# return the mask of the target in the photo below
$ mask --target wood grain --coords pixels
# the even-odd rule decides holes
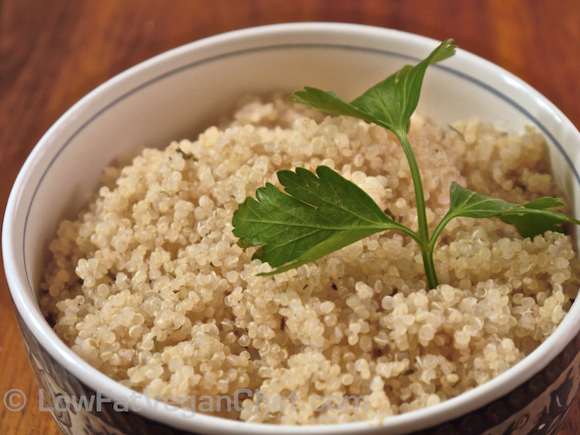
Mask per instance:
[[[299,21],[334,21],[367,24],[404,30],[441,40],[452,36],[461,47],[496,63],[524,79],[555,103],[576,126],[580,127],[580,4],[577,0],[540,1],[532,0],[494,0],[471,2],[440,0],[235,0],[123,0],[62,0],[47,2],[28,0],[0,0],[0,200],[2,216],[10,190],[19,169],[42,134],[75,102],[91,90],[114,75],[152,56],[185,43],[226,31],[265,24]],[[7,285],[3,275],[0,281],[0,316],[3,326],[0,336],[0,395],[12,388],[21,389],[29,399],[21,412],[11,412],[0,404],[0,434],[59,434],[49,414],[39,412],[38,391],[17,330]],[[580,434],[580,404],[575,404],[560,435]]]

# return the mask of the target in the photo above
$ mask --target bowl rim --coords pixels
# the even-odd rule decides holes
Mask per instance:
[[[390,417],[382,421],[367,421],[334,425],[291,426],[247,423],[196,413],[195,417],[187,416],[176,417],[180,412],[180,408],[164,407],[162,401],[154,411],[143,405],[150,405],[152,400],[118,383],[85,362],[60,340],[40,313],[36,300],[27,290],[27,278],[23,272],[23,261],[17,257],[16,228],[17,218],[15,214],[28,179],[27,175],[53,135],[57,135],[66,124],[73,123],[77,110],[86,110],[95,99],[134,76],[146,75],[148,70],[159,64],[164,64],[189,52],[246,38],[267,37],[277,34],[308,32],[332,33],[340,32],[409,40],[414,44],[434,47],[440,42],[430,38],[397,30],[360,24],[305,22],[264,25],[236,30],[204,38],[175,48],[148,59],[109,79],[89,93],[66,111],[42,137],[29,155],[19,173],[10,194],[5,213],[2,235],[2,247],[6,276],[15,308],[35,337],[52,357],[83,383],[94,390],[103,392],[113,400],[125,400],[129,398],[133,412],[175,428],[208,432],[218,430],[228,433],[288,433],[297,434],[307,429],[312,433],[351,433],[363,431],[388,430],[394,434],[423,429],[460,417],[508,393],[532,377],[550,363],[580,331],[580,304],[576,302],[558,328],[533,353],[501,375],[472,390],[434,406]],[[479,67],[496,75],[506,82],[510,82],[548,108],[565,128],[570,130],[580,145],[580,134],[573,124],[548,100],[525,82],[498,66],[464,50],[459,49],[458,54],[466,63],[476,63]]]

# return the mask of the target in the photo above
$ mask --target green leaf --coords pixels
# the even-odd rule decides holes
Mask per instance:
[[[566,205],[557,198],[545,197],[519,205],[513,204],[503,200],[476,193],[453,182],[450,191],[451,206],[449,211],[442,221],[443,225],[453,218],[460,216],[478,218],[497,217],[506,223],[515,225],[519,233],[524,237],[532,237],[550,231],[563,232],[559,225],[569,222],[580,225],[579,221],[560,212],[549,208]]]
[[[448,58],[455,53],[456,46],[450,43],[454,40],[450,39],[440,44],[428,57],[415,66],[407,65],[371,88],[350,103],[342,99],[332,92],[327,92],[311,87],[305,87],[305,91],[297,91],[291,100],[313,107],[331,114],[356,117],[367,122],[373,122],[395,132],[406,131],[411,116],[418,104],[422,84],[426,69],[429,65]]]
[[[279,181],[285,188],[285,193],[269,183],[256,191],[257,200],[249,196],[233,215],[234,235],[240,238],[240,243],[245,247],[261,245],[253,257],[279,268],[269,274],[279,273],[315,260],[374,233],[391,229],[398,229],[410,233],[407,228],[389,218],[364,191],[326,166],[318,166],[316,174],[303,168],[297,168],[296,172],[290,171],[281,171],[277,173]]]
[[[328,92],[312,87],[304,87],[304,91],[296,91],[295,96],[289,97],[293,101],[323,111],[330,114],[337,115],[349,116],[361,119],[367,122],[375,122],[375,119],[367,112],[347,102],[332,92]]]

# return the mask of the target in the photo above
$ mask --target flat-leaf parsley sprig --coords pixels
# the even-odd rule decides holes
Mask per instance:
[[[438,284],[433,258],[434,249],[438,238],[449,221],[460,216],[478,218],[499,217],[502,221],[515,225],[522,237],[533,237],[549,230],[562,232],[561,224],[568,222],[580,224],[578,220],[550,208],[565,205],[559,199],[545,197],[519,205],[476,193],[453,182],[450,189],[450,209],[430,236],[427,221],[424,194],[419,168],[407,135],[411,117],[417,106],[425,73],[428,66],[453,56],[456,48],[451,39],[442,43],[425,59],[415,66],[407,65],[371,88],[350,103],[332,93],[309,87],[295,93],[291,100],[334,115],[351,116],[383,127],[393,132],[402,146],[409,164],[414,187],[418,221],[417,233],[387,216],[363,190],[326,166],[318,166],[315,173],[300,167],[293,171],[283,170],[277,172],[278,180],[284,188],[284,193],[270,183],[256,191],[256,199],[249,196],[233,215],[234,235],[239,238],[240,245],[245,248],[259,246],[252,258],[266,262],[276,269],[263,275],[277,274],[313,261],[375,233],[393,229],[409,235],[421,249],[427,281],[430,288],[435,288]]]

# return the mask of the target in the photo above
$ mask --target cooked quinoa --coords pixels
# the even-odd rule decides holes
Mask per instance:
[[[251,257],[254,249],[242,250],[232,232],[232,216],[239,204],[268,182],[279,186],[275,171],[302,166],[313,171],[318,165],[328,165],[366,191],[388,215],[416,229],[413,185],[405,154],[394,136],[383,128],[350,118],[325,116],[289,102],[282,94],[267,98],[246,98],[229,123],[207,129],[198,139],[171,143],[165,150],[145,149],[126,166],[114,165],[104,170],[101,189],[75,222],[63,221],[50,248],[52,256],[42,288],[41,306],[59,336],[83,359],[121,384],[154,397],[188,399],[242,397],[244,410],[204,409],[212,414],[245,421],[290,424],[338,423],[383,418],[440,403],[498,376],[534,350],[560,324],[579,288],[580,264],[569,236],[552,232],[524,240],[513,227],[495,219],[456,218],[447,226],[435,251],[435,265],[441,286],[427,289],[419,247],[407,236],[391,231],[371,236],[312,263],[270,278],[256,275],[272,268]],[[531,127],[517,134],[497,131],[493,125],[473,119],[442,129],[415,115],[409,136],[421,170],[431,231],[449,208],[449,187],[453,180],[478,192],[520,203],[546,195],[560,196],[550,176],[544,138]],[[267,399],[278,396],[293,397],[294,405],[275,409]],[[364,406],[346,406],[353,397],[364,398]]]

